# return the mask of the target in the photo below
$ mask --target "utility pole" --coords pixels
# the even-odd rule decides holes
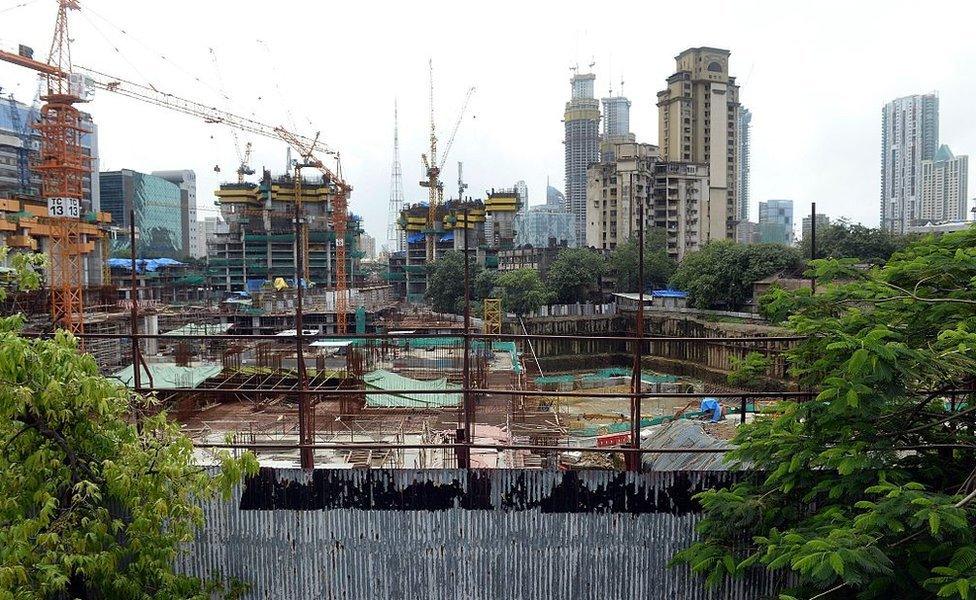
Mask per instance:
[[[810,229],[811,245],[811,251],[810,256],[811,260],[817,260],[816,222],[817,220],[816,202],[811,202],[811,225]],[[816,276],[811,276],[811,289],[812,293],[816,293]]]
[[[640,447],[641,416],[642,408],[642,367],[641,360],[643,340],[644,312],[644,221],[643,200],[638,200],[638,302],[635,326],[635,336],[633,358],[631,415],[631,446],[636,449]],[[641,454],[636,452],[627,453],[625,461],[628,471],[639,471],[641,466]],[[634,188],[633,173],[629,174],[629,197],[632,208],[634,205]]]
[[[314,408],[307,393],[308,385],[303,346],[303,287],[305,283],[304,274],[304,218],[301,201],[302,187],[302,177],[301,170],[305,163],[296,163],[295,168],[294,191],[294,208],[295,266],[296,300],[295,324],[296,330],[296,365],[300,392],[298,400],[299,413],[300,463],[302,469],[314,469],[314,450],[310,446],[314,441]]]

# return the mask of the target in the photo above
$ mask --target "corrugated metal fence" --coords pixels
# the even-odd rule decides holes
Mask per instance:
[[[539,599],[562,598],[605,599],[740,599],[768,597],[776,590],[773,578],[763,572],[709,591],[684,568],[668,568],[670,557],[694,539],[694,526],[699,518],[691,495],[705,488],[729,483],[738,475],[725,472],[626,473],[605,471],[561,472],[537,470],[317,470],[311,475],[295,469],[263,469],[259,475],[237,490],[231,502],[214,501],[205,506],[206,527],[180,560],[179,569],[193,575],[236,577],[251,583],[250,599],[333,599],[388,598],[473,599]]]

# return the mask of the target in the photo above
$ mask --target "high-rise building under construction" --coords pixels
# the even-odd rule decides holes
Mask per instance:
[[[571,79],[572,98],[566,104],[564,116],[565,136],[565,186],[567,209],[574,214],[577,240],[586,240],[586,214],[587,168],[599,160],[600,137],[599,125],[600,121],[599,101],[594,98],[594,89],[595,75],[591,73],[581,74],[577,73]]]
[[[289,174],[274,178],[266,170],[260,183],[223,183],[216,194],[225,225],[208,240],[208,264],[214,288],[228,292],[244,291],[254,282],[271,281],[277,278],[295,280],[296,256],[294,213],[297,194],[295,178]],[[318,178],[302,178],[301,199],[308,245],[307,260],[310,284],[331,288],[336,286],[337,258],[337,240],[331,217],[334,188]],[[355,283],[360,271],[362,223],[358,216],[349,213],[343,243],[346,248],[346,271],[349,275],[349,281]]]

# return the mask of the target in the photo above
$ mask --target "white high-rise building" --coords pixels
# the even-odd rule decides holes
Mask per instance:
[[[933,160],[922,160],[922,185],[920,214],[918,221],[935,224],[967,220],[968,157],[964,155],[955,156],[947,145],[941,145]]]
[[[524,217],[528,209],[528,191],[526,182],[524,180],[520,180],[515,183],[513,187],[519,198],[520,204],[518,211],[518,215]]]
[[[614,96],[610,97],[602,98],[603,110],[603,117],[604,129],[603,133],[605,137],[616,136],[626,136],[630,134],[630,129],[629,112],[631,105],[631,101],[625,97],[621,96]]]
[[[737,217],[738,222],[748,222],[749,218],[750,190],[750,154],[751,110],[740,106],[740,113],[738,123],[738,144],[737,197],[738,204]]]
[[[937,94],[923,94],[899,98],[885,105],[882,112],[881,195],[881,228],[896,234],[905,233],[906,228],[921,218],[922,172],[922,162],[934,160],[938,144],[939,135],[938,98]]]
[[[168,170],[166,171],[153,171],[153,175],[177,185],[181,191],[181,214],[183,237],[183,250],[185,255],[195,258],[201,258],[205,255],[195,254],[199,251],[200,245],[198,239],[201,234],[201,228],[197,222],[197,212],[196,181],[195,172],[191,170]]]

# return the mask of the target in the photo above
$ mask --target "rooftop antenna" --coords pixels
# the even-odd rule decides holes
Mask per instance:
[[[621,77],[620,86],[620,94],[622,98],[624,95],[624,82],[625,84],[623,77]]]

